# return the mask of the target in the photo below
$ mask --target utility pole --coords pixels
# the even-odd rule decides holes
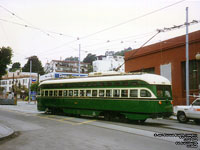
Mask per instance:
[[[189,43],[188,40],[189,42],[188,31],[188,7],[186,7],[186,105],[189,105],[190,104],[189,93]]]
[[[80,54],[81,48],[81,44],[79,44],[79,63],[78,61],[79,65],[78,63],[79,68],[78,66],[79,78],[80,76]]]
[[[30,104],[31,91],[31,87],[32,77],[31,78],[32,70],[32,62],[31,57],[29,57],[30,61],[30,73],[29,86],[29,102],[28,103]]]

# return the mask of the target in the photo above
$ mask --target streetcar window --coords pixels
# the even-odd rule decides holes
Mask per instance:
[[[44,96],[44,91],[42,91],[41,95]]]
[[[80,96],[84,96],[84,90],[80,90]]]
[[[119,82],[115,82],[114,85],[118,86],[122,83]]]
[[[167,98],[171,98],[171,86],[169,85],[157,85],[157,97],[161,98],[165,98],[163,97]]]
[[[122,82],[124,83],[122,84],[127,86],[128,84],[128,82]]]
[[[54,96],[57,96],[57,90],[54,91]]]
[[[65,97],[66,96],[68,95],[68,91],[66,90],[65,89],[63,93]]]
[[[74,90],[74,96],[78,96],[78,90]]]
[[[63,94],[62,90],[59,90],[59,96],[62,96],[62,92]]]
[[[92,90],[92,96],[96,97],[97,95],[97,90]]]
[[[171,97],[170,91],[165,91],[164,96],[167,97]]]
[[[86,90],[86,96],[91,96],[91,90]]]
[[[106,90],[106,97],[112,97],[112,90]]]
[[[130,90],[130,97],[138,97],[138,90],[136,89],[132,90]]]
[[[45,91],[45,96],[48,96],[48,91]]]
[[[163,97],[163,90],[157,89],[157,96],[159,97]]]
[[[143,97],[151,97],[151,93],[149,91],[145,90],[140,90],[140,96]]]
[[[53,96],[53,91],[49,91],[49,96]]]
[[[114,90],[113,91],[113,96],[116,97],[120,97],[120,90],[118,89]]]
[[[69,90],[69,96],[73,96],[73,90]]]
[[[99,90],[99,97],[104,97],[104,90]]]
[[[112,82],[107,82],[106,85],[108,86],[112,86]]]
[[[121,90],[121,97],[128,97],[128,90]]]

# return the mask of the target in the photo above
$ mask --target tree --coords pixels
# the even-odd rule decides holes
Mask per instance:
[[[114,53],[116,54],[113,55],[118,56],[124,56],[124,53],[133,49],[130,47],[128,48]]]
[[[78,61],[80,59],[77,57],[70,56],[72,57],[65,58],[65,61]]]
[[[31,85],[31,91],[36,91],[37,92],[38,91],[39,83],[37,82],[32,84]]]
[[[9,71],[11,72],[15,72],[15,71],[20,69],[21,68],[21,64],[19,62],[15,62],[14,64],[13,62],[12,69],[11,67]]]
[[[44,73],[44,68],[42,66],[41,62],[38,58],[37,56],[33,56],[29,57],[29,58],[27,62],[22,69],[23,72],[30,72],[30,59],[32,62],[32,72],[37,73],[41,75],[45,74]]]
[[[4,74],[6,74],[7,65],[11,64],[12,50],[10,47],[3,47],[1,48],[0,49],[0,80],[1,78]]]
[[[92,63],[95,59],[96,61],[96,55],[94,54],[89,53],[84,59],[83,62],[86,63],[90,63],[91,66],[92,64]]]

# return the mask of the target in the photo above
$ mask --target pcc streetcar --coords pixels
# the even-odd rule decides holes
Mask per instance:
[[[104,117],[107,121],[115,118],[119,119],[123,121],[128,119],[143,122],[148,118],[167,117],[171,116],[173,112],[172,99],[171,85],[169,80],[159,75],[151,74],[138,74],[136,75],[130,74],[128,75],[121,75],[93,77],[81,78],[77,78],[54,80],[50,80],[40,83],[40,95],[37,96],[37,107],[39,111],[43,111],[47,110],[53,113],[62,111],[67,114],[76,116],[80,116],[84,115],[98,117]]]

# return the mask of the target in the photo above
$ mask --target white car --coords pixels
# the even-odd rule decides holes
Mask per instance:
[[[198,124],[200,124],[200,98],[197,98],[191,105],[187,106],[175,106],[174,109],[174,113],[177,117],[177,120],[182,123],[186,123],[187,122],[191,119],[195,121]]]

